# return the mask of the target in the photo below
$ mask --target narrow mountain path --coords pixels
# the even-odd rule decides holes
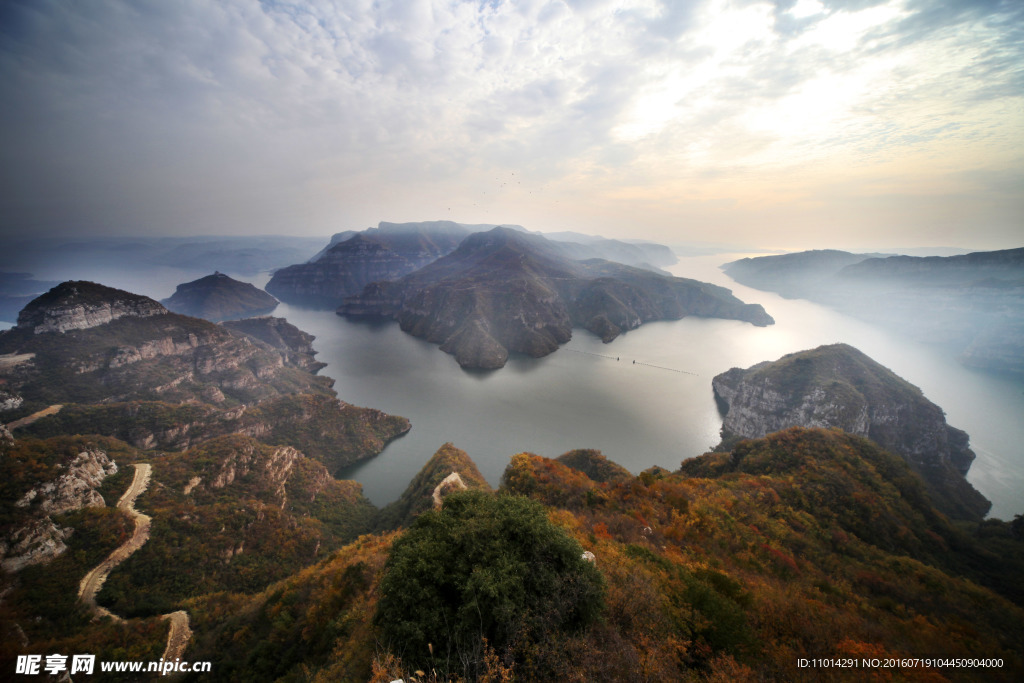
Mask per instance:
[[[9,430],[13,430],[20,427],[26,426],[44,417],[55,414],[63,408],[63,404],[55,404],[25,417],[14,421],[6,425]]]
[[[131,538],[116,549],[96,567],[89,571],[81,581],[78,596],[93,612],[96,617],[109,617],[121,623],[124,619],[96,603],[96,597],[111,570],[144,545],[149,538],[151,517],[134,509],[134,501],[147,489],[152,469],[150,464],[134,464],[135,470],[133,481],[117,503],[117,507],[130,515],[135,520],[135,528]],[[189,625],[189,619],[186,611],[177,611],[161,617],[170,621],[170,627],[167,644],[164,654],[165,661],[181,657],[192,635]]]

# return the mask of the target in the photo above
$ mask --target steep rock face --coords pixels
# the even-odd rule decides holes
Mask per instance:
[[[358,233],[342,233],[343,240],[331,245],[311,262],[291,266],[278,270],[267,285],[267,291],[287,302],[334,308],[346,297],[358,294],[371,282],[395,280],[451,252],[470,231],[467,227],[448,221],[405,224],[381,223],[378,228]]]
[[[27,304],[18,315],[18,328],[30,330],[37,334],[48,332],[66,332],[70,330],[83,330],[99,326],[126,316],[141,318],[165,314],[168,310],[158,303],[146,297],[84,281],[71,281],[60,284]]]
[[[739,438],[758,438],[793,426],[835,428],[870,439],[904,458],[928,485],[936,506],[953,517],[982,518],[991,504],[963,478],[976,455],[969,449],[967,433],[947,425],[942,410],[923,396],[918,388],[906,382],[853,347],[839,344],[785,356],[777,361],[761,363],[745,370],[734,368],[715,377],[712,386],[723,417],[723,443],[728,444]]]
[[[25,508],[31,506],[45,514],[58,514],[87,507],[101,507],[107,505],[96,489],[106,477],[117,473],[119,467],[99,448],[80,452],[66,467],[66,472],[56,479],[29,490],[14,504],[18,507]]]
[[[154,399],[174,401],[195,400],[218,403],[227,399],[248,404],[276,394],[302,390],[325,391],[324,380],[290,370],[310,364],[292,352],[283,353],[255,338],[200,319],[170,313],[154,301],[90,283],[87,289],[67,282],[25,307],[24,324],[0,334],[0,353],[35,354],[30,362],[0,367],[0,373],[8,378],[8,385],[27,399],[56,403]],[[94,310],[117,311],[120,315],[83,329],[68,327],[64,299],[53,297],[57,291],[77,291],[76,297],[87,291]],[[64,321],[61,332],[42,333],[30,320]]]
[[[65,542],[73,532],[71,528],[57,526],[49,516],[37,518],[16,529],[5,538],[0,540],[0,565],[5,571],[13,573],[32,565],[45,563],[61,555],[67,548]]]
[[[59,473],[55,478],[34,484],[14,501],[11,513],[15,521],[8,526],[0,539],[0,563],[6,571],[15,572],[27,566],[48,562],[66,550],[65,542],[74,529],[58,526],[50,516],[90,507],[103,507],[107,504],[97,490],[106,477],[118,473],[117,465],[104,450],[94,447],[84,449],[63,462],[57,462],[54,466]]]
[[[585,327],[609,342],[622,332],[651,320],[676,319],[689,315],[725,317],[765,326],[774,322],[760,306],[744,304],[724,288],[600,260],[578,262],[564,258],[557,246],[541,237],[502,227],[467,237],[456,251],[397,281],[372,283],[360,296],[347,299],[337,313],[352,317],[383,317],[397,320],[403,331],[441,345],[441,350],[453,354],[462,367],[491,369],[503,366],[510,351],[537,357],[549,354],[571,338],[573,325]]]
[[[173,312],[201,318],[215,322],[249,317],[268,313],[276,307],[278,302],[275,298],[249,283],[237,281],[222,273],[216,273],[191,282],[178,285],[174,294],[161,302],[168,309]]]
[[[288,363],[312,373],[315,373],[327,365],[313,359],[317,353],[312,344],[314,336],[301,330],[283,318],[265,316],[224,322],[223,326],[235,331],[244,333],[261,341],[284,353]]]

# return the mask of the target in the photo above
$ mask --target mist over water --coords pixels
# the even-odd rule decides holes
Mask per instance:
[[[328,364],[320,373],[333,378],[341,400],[405,416],[412,421],[412,431],[389,445],[381,455],[340,474],[361,482],[368,497],[379,506],[396,499],[431,455],[447,441],[468,452],[491,484],[497,485],[511,456],[525,450],[552,458],[574,448],[595,448],[635,473],[655,465],[675,470],[681,461],[704,453],[718,442],[721,423],[710,384],[716,374],[825,344],[845,341],[921,388],[926,397],[946,410],[948,423],[968,432],[977,457],[967,478],[993,503],[992,516],[1008,519],[1024,511],[1024,382],[964,368],[949,354],[804,300],[792,300],[736,284],[717,267],[747,254],[722,254],[684,258],[670,269],[674,274],[726,286],[745,302],[760,303],[777,321],[766,329],[735,321],[693,318],[647,324],[606,344],[585,330],[575,330],[571,342],[541,360],[514,355],[503,370],[469,373],[434,345],[402,333],[396,323],[353,323],[329,311],[315,311],[282,304],[273,312],[316,336],[317,359]],[[88,279],[160,299],[171,295],[176,285],[210,273],[169,268],[134,270],[129,267],[112,271],[37,273],[48,279]],[[254,278],[231,274],[238,279],[264,286],[269,275]]]
[[[382,454],[341,474],[364,483],[365,494],[378,506],[397,498],[428,458],[446,441],[468,452],[489,482],[496,485],[511,456],[524,450],[553,458],[573,448],[595,448],[635,473],[656,465],[675,470],[682,460],[704,453],[718,442],[721,421],[710,390],[713,376],[735,366],[744,367],[823,344],[850,343],[923,390],[925,396],[946,410],[949,423],[968,432],[978,457],[967,478],[994,503],[992,515],[1007,518],[1024,511],[1024,462],[1018,444],[1024,443],[1024,383],[962,368],[951,356],[804,300],[791,300],[735,284],[717,266],[744,255],[717,255],[682,259],[672,270],[674,274],[728,286],[743,301],[761,303],[777,323],[763,329],[735,321],[695,318],[647,324],[606,344],[585,330],[575,330],[571,342],[543,359],[513,356],[505,368],[491,372],[467,372],[434,345],[402,333],[396,323],[352,323],[332,313],[282,305],[275,313],[317,336],[318,359],[329,364],[321,373],[337,379],[335,387],[342,400],[409,417],[413,426],[409,434],[389,445]]]

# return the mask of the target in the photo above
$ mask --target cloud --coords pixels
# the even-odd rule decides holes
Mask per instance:
[[[574,220],[591,222],[595,205],[603,205],[607,233],[640,195],[686,212],[680,196],[735,207],[760,205],[767,197],[833,197],[815,181],[841,184],[846,173],[889,176],[893,159],[902,159],[902,173],[928,176],[959,163],[987,178],[1020,168],[1021,95],[1024,90],[1024,7],[1015,2],[903,0],[707,0],[696,2],[606,0],[257,2],[252,0],[119,1],[6,2],[0,8],[0,177],[8,191],[0,201],[0,230],[131,232],[135,230],[326,233],[386,220],[440,217],[517,222],[553,228]],[[649,225],[672,229],[671,213],[660,209]],[[736,234],[749,229],[752,217],[736,211]]]

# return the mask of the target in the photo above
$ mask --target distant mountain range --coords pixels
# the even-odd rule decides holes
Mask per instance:
[[[314,307],[337,308],[346,297],[360,294],[365,286],[373,282],[396,280],[450,253],[469,235],[499,227],[531,235],[522,226],[499,226],[491,224],[461,224],[448,221],[401,223],[381,222],[378,227],[359,232],[347,231],[334,235],[327,246],[306,263],[296,264],[276,271],[265,289],[283,301]],[[600,258],[659,272],[657,267],[673,264],[678,260],[668,247],[651,243],[631,243],[568,232],[544,235],[562,257],[574,260]]]
[[[882,325],[924,342],[941,345],[956,353],[963,365],[1024,375],[1024,248],[1015,249],[940,257],[890,256],[829,251],[815,251],[744,259],[723,265],[723,270],[740,283],[793,298],[804,298],[828,305],[843,312]]]
[[[569,258],[564,244],[512,229],[500,227],[465,238],[455,251],[398,280],[372,283],[359,295],[348,298],[337,311],[346,317],[383,317],[397,320],[404,331],[438,344],[464,367],[490,369],[504,366],[510,351],[538,357],[551,353],[571,338],[573,326],[583,327],[609,342],[621,333],[653,320],[676,319],[691,315],[742,320],[762,327],[775,322],[760,305],[742,303],[725,288],[599,259],[580,261]]]

